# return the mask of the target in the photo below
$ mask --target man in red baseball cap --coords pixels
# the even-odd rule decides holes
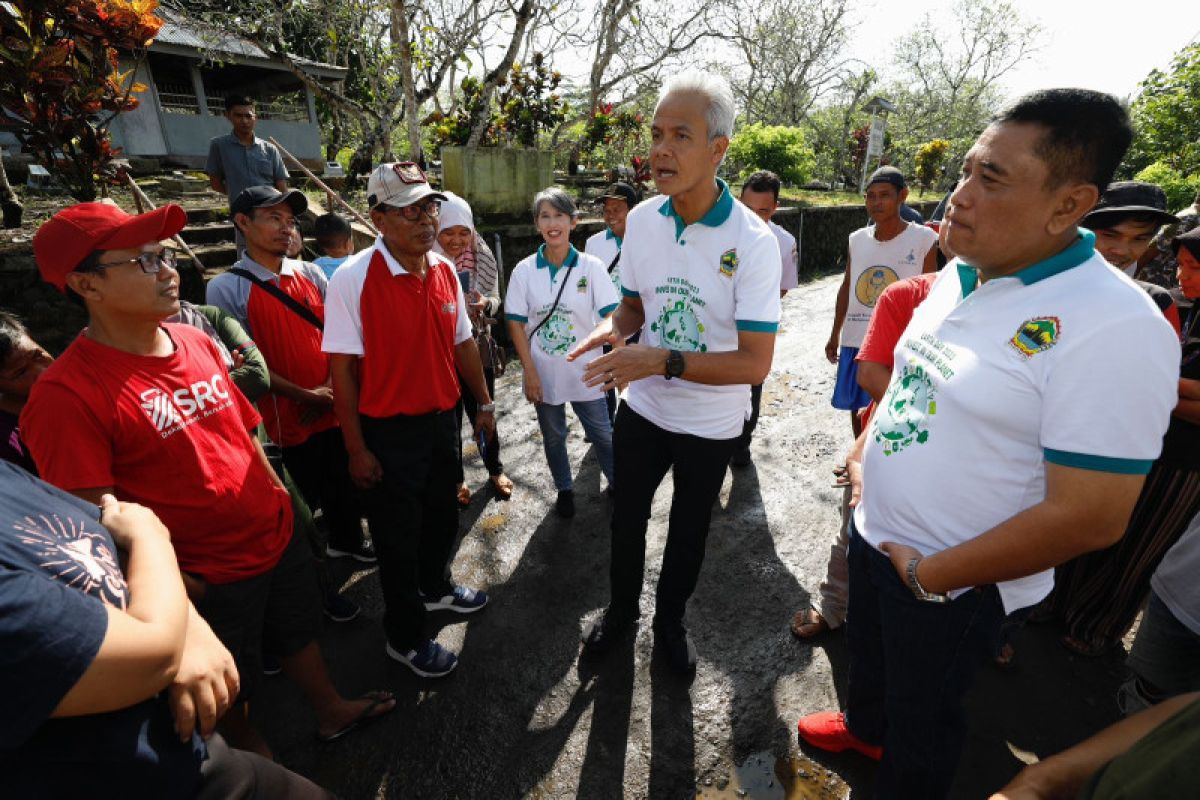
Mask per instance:
[[[304,536],[294,536],[290,498],[251,431],[261,422],[258,413],[232,383],[213,342],[197,328],[161,322],[179,311],[179,277],[173,252],[160,242],[181,230],[187,215],[175,204],[135,217],[108,203],[84,203],[61,211],[40,227],[33,241],[41,276],[87,308],[90,324],[34,386],[21,417],[21,429],[44,479],[92,503],[107,494],[151,508],[167,525],[193,608],[192,624],[213,640],[209,651],[232,652],[242,684],[238,702],[221,721],[230,744],[269,756],[271,752],[247,719],[247,703],[262,675],[262,650],[277,656],[285,671],[302,686],[317,716],[319,738],[332,739],[394,707],[394,698],[382,692],[347,701],[334,688],[315,640],[321,611],[315,573]],[[219,715],[202,684],[187,701],[203,719]],[[188,694],[189,667],[187,656],[175,684]]]

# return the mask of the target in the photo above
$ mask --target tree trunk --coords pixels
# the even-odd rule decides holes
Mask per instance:
[[[422,161],[421,124],[413,71],[413,59],[408,20],[408,11],[405,0],[393,0],[391,34],[394,47],[399,54],[401,83],[403,88],[404,111],[411,161],[418,162]]]
[[[23,208],[9,182],[3,162],[2,150],[0,150],[0,210],[3,214],[3,224],[5,228],[20,228]]]
[[[480,107],[477,111],[467,143],[467,147],[477,147],[490,121],[491,115],[491,101],[495,90],[506,77],[515,60],[527,27],[534,15],[535,7],[533,0],[524,0],[517,12],[514,30],[506,52],[500,63],[483,78]]]

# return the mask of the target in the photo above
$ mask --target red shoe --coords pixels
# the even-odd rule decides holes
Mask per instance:
[[[798,725],[799,736],[807,743],[824,750],[832,752],[840,752],[852,749],[878,762],[882,756],[882,747],[867,744],[850,732],[846,725],[843,712],[819,712],[800,718]]]

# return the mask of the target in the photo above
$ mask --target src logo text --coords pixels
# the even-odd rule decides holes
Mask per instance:
[[[225,385],[225,377],[218,373],[207,381],[202,380],[170,393],[158,388],[150,388],[140,393],[139,398],[143,407],[155,428],[165,438],[190,423],[229,406],[231,402],[229,390]]]

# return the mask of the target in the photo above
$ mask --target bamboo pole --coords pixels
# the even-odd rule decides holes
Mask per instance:
[[[365,226],[373,233],[378,235],[378,231],[373,224],[345,201],[339,194],[334,191],[285,148],[272,136],[268,136],[268,140],[278,148],[282,154],[294,162],[304,173],[310,179],[322,190],[348,212],[358,221]]]
[[[135,201],[139,208],[145,207],[152,211],[157,209],[155,205],[144,192],[129,173],[125,172],[124,177],[134,196]],[[172,238],[188,256],[198,273],[202,276],[205,268],[196,255],[180,235],[176,234]]]

